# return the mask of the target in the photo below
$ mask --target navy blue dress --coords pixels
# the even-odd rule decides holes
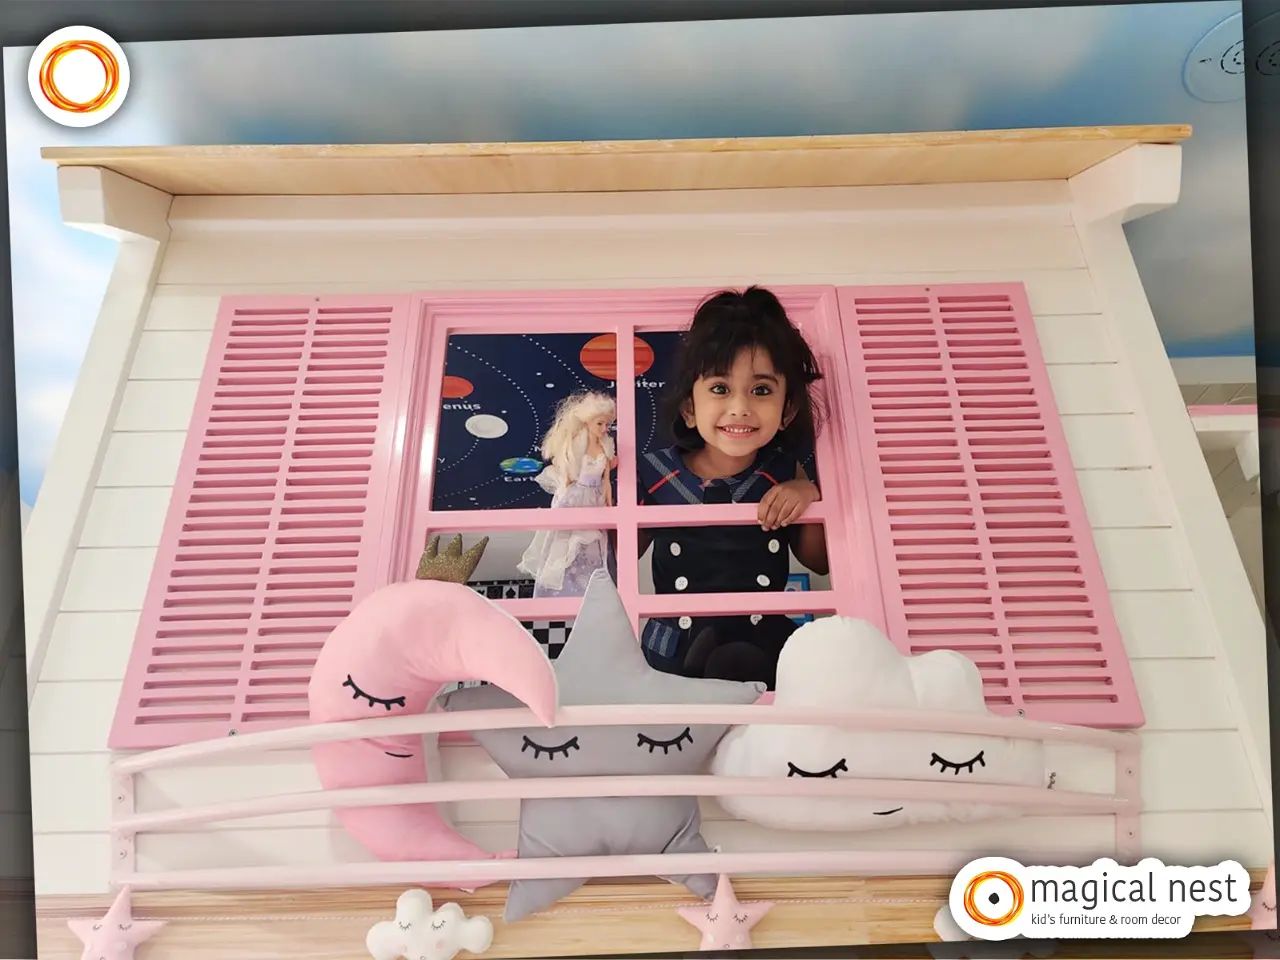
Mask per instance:
[[[744,525],[650,528],[654,587],[657,593],[750,593],[785,590],[790,570],[788,530],[763,531],[756,522]],[[761,450],[752,466],[735,476],[705,482],[687,468],[677,447],[645,453],[639,460],[639,493],[642,504],[667,505],[679,504],[758,503],[773,486],[796,478],[797,458],[777,446]],[[709,627],[714,630],[719,645],[746,642],[760,649],[776,668],[777,653],[798,624],[783,615],[750,615],[751,599],[742,597],[743,616],[651,618],[646,625],[641,640],[647,660],[655,669],[687,675],[709,675],[686,667],[685,659],[693,640]],[[762,679],[772,688],[772,670],[765,676],[728,676],[724,679]]]

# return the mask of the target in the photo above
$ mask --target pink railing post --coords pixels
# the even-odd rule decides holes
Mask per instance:
[[[640,510],[637,493],[637,465],[639,453],[637,449],[635,414],[635,343],[634,322],[623,321],[614,326],[616,337],[616,378],[617,452],[618,458],[616,494],[612,511],[616,516],[617,568],[617,588],[623,604],[631,619],[633,629],[639,636],[639,620],[638,533]]]
[[[1130,744],[1116,752],[1115,763],[1115,795],[1132,801],[1130,812],[1118,812],[1115,817],[1116,859],[1123,865],[1135,865],[1141,856],[1140,823],[1141,800],[1140,757],[1139,741],[1135,738]]]
[[[113,878],[134,873],[136,869],[136,837],[135,832],[120,828],[120,824],[128,822],[136,813],[135,778],[132,773],[113,771],[109,779],[112,794],[110,807],[112,824],[111,837],[112,860],[110,874]]]

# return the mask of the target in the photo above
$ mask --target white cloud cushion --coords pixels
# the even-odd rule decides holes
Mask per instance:
[[[711,764],[716,775],[743,777],[827,776],[1044,786],[1047,781],[1043,741],[927,732],[860,731],[835,727],[756,725],[734,728],[719,744]],[[780,707],[826,708],[833,711],[876,710],[926,710],[987,714],[979,669],[964,654],[940,649],[912,657],[901,654],[883,634],[865,621],[833,616],[808,623],[794,633],[779,658],[775,702]],[[940,791],[938,800],[771,797],[724,797],[720,802],[728,814],[776,829],[850,831],[885,829],[906,824],[976,820],[1018,815],[1019,811],[1001,805],[945,802]]]

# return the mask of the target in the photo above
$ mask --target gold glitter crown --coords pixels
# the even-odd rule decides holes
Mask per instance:
[[[489,540],[487,536],[483,538],[463,554],[462,547],[462,537],[458,533],[448,544],[443,553],[439,551],[439,535],[431,537],[421,558],[415,579],[443,581],[464,584],[469,580],[480,560]]]

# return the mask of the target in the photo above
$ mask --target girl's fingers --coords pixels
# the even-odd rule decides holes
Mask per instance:
[[[788,526],[796,514],[796,503],[792,500],[788,500],[784,507],[779,513],[778,522],[777,526],[782,527]]]
[[[768,530],[777,529],[782,523],[785,516],[789,509],[790,499],[784,495],[780,495],[771,502],[768,520]]]
[[[757,514],[758,522],[767,529],[773,504],[776,499],[777,488],[775,487],[767,492],[759,503]]]

